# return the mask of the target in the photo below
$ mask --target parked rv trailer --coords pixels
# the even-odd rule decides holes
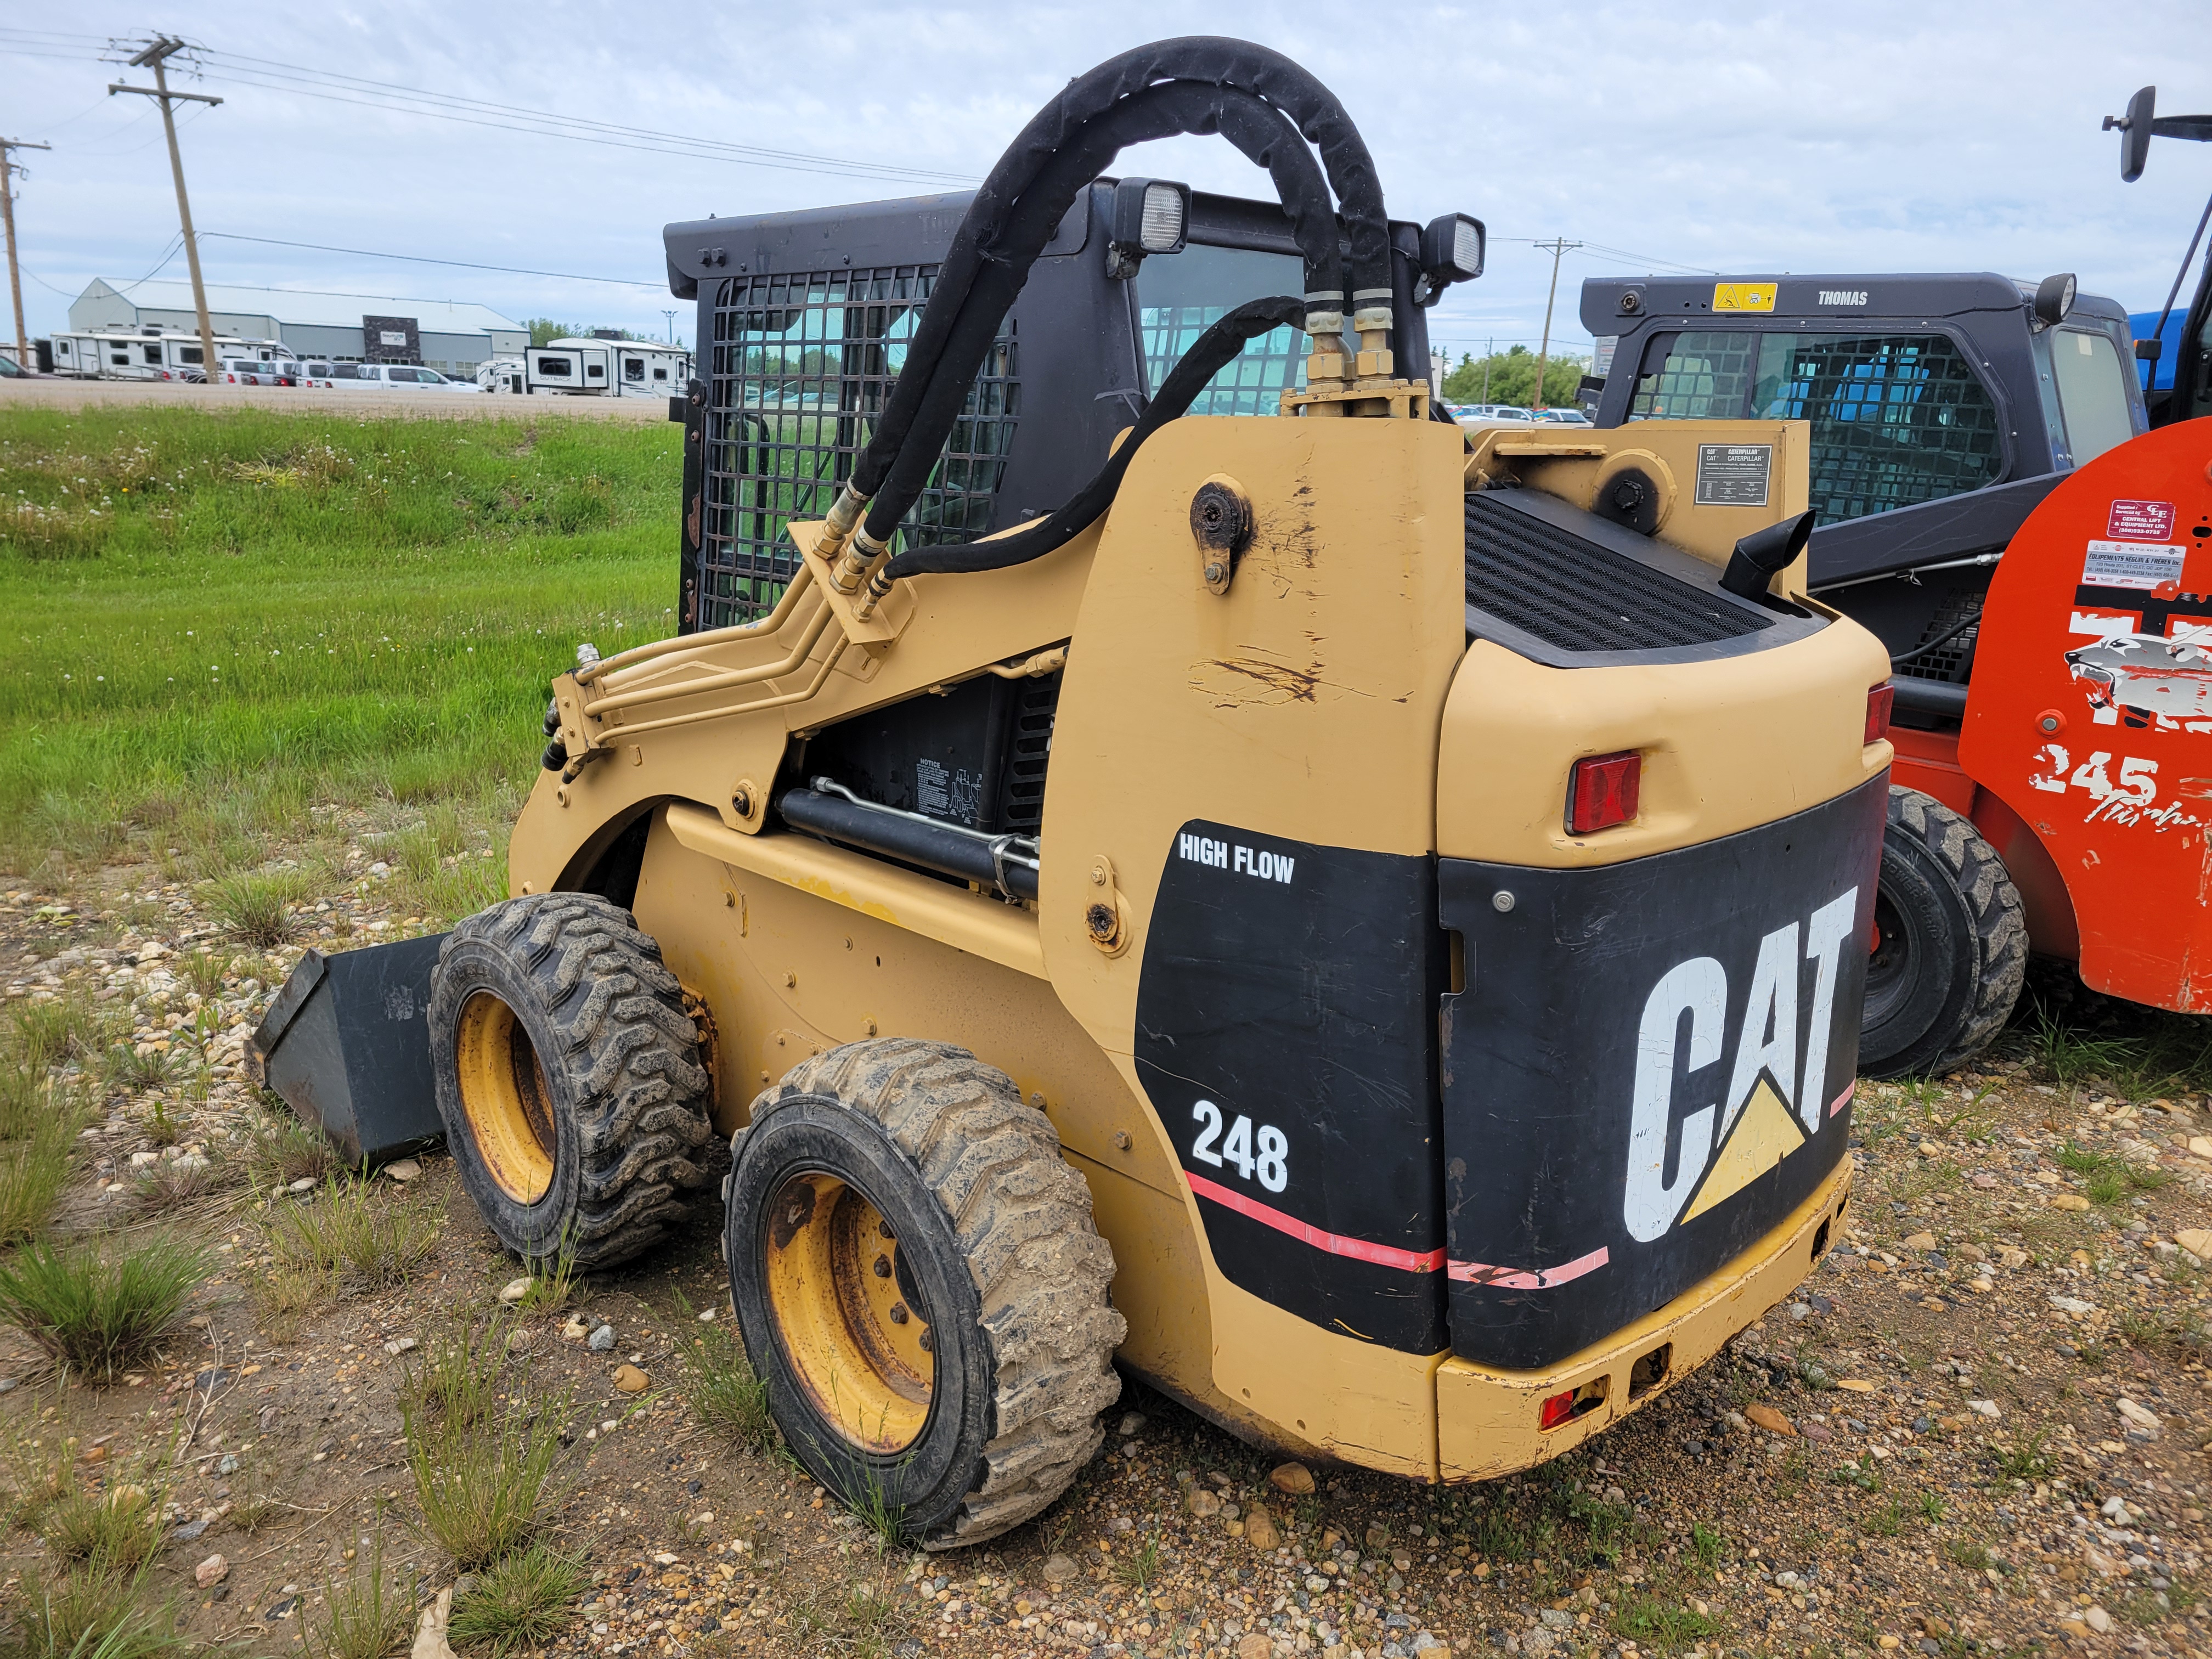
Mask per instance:
[[[484,392],[520,395],[525,392],[527,367],[524,360],[520,358],[501,357],[479,364],[475,374],[475,383]]]
[[[639,342],[568,337],[526,350],[524,384],[525,392],[606,396],[649,396],[662,398],[683,391],[691,374],[692,354],[679,347]]]
[[[51,337],[54,374],[78,378],[121,380],[205,379],[203,347],[198,334],[150,326],[136,329],[58,332]],[[217,335],[216,343],[219,358],[270,361],[287,355],[280,342]]]

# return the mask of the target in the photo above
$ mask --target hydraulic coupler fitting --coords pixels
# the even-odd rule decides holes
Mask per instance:
[[[832,582],[841,592],[850,593],[857,590],[866,560],[848,580],[846,577],[849,560],[841,562],[840,557],[856,532],[870,499],[858,493],[848,481],[842,489],[827,517],[823,532],[816,550],[832,568]]]
[[[1394,372],[1394,358],[1388,343],[1393,325],[1392,295],[1389,289],[1354,290],[1352,326],[1358,341],[1357,374],[1358,379],[1389,378]]]

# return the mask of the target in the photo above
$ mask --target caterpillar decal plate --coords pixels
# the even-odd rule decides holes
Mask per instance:
[[[1820,807],[1725,838],[1604,867],[1541,869],[1444,860],[1438,869],[1443,926],[1463,934],[1468,989],[1444,999],[1443,1096],[1452,1347],[1463,1358],[1516,1370],[1553,1364],[1654,1310],[1741,1253],[1802,1201],[1844,1156],[1887,781],[1886,774]]]

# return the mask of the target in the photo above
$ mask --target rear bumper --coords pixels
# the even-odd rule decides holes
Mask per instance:
[[[1780,1302],[1808,1276],[1836,1236],[1848,1201],[1853,1166],[1846,1157],[1792,1212],[1739,1256],[1640,1320],[1559,1364],[1534,1370],[1504,1370],[1455,1357],[1445,1358],[1436,1374],[1439,1474],[1446,1481],[1489,1479],[1548,1461],[1581,1443],[1649,1402],[1701,1365],[1738,1333]],[[1548,1431],[1539,1425],[1542,1402],[1571,1389],[1589,1398],[1601,1388],[1603,1398]],[[1664,1348],[1664,1363],[1655,1376],[1638,1377],[1637,1363]]]

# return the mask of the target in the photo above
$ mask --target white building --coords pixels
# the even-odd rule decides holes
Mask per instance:
[[[499,356],[519,357],[530,345],[526,328],[480,304],[220,284],[207,285],[210,323],[217,336],[280,340],[297,356],[339,361],[416,362],[464,379],[473,375],[478,364]],[[70,307],[70,328],[75,332],[135,331],[153,326],[190,333],[198,327],[190,283],[161,278],[114,287],[95,278]]]

